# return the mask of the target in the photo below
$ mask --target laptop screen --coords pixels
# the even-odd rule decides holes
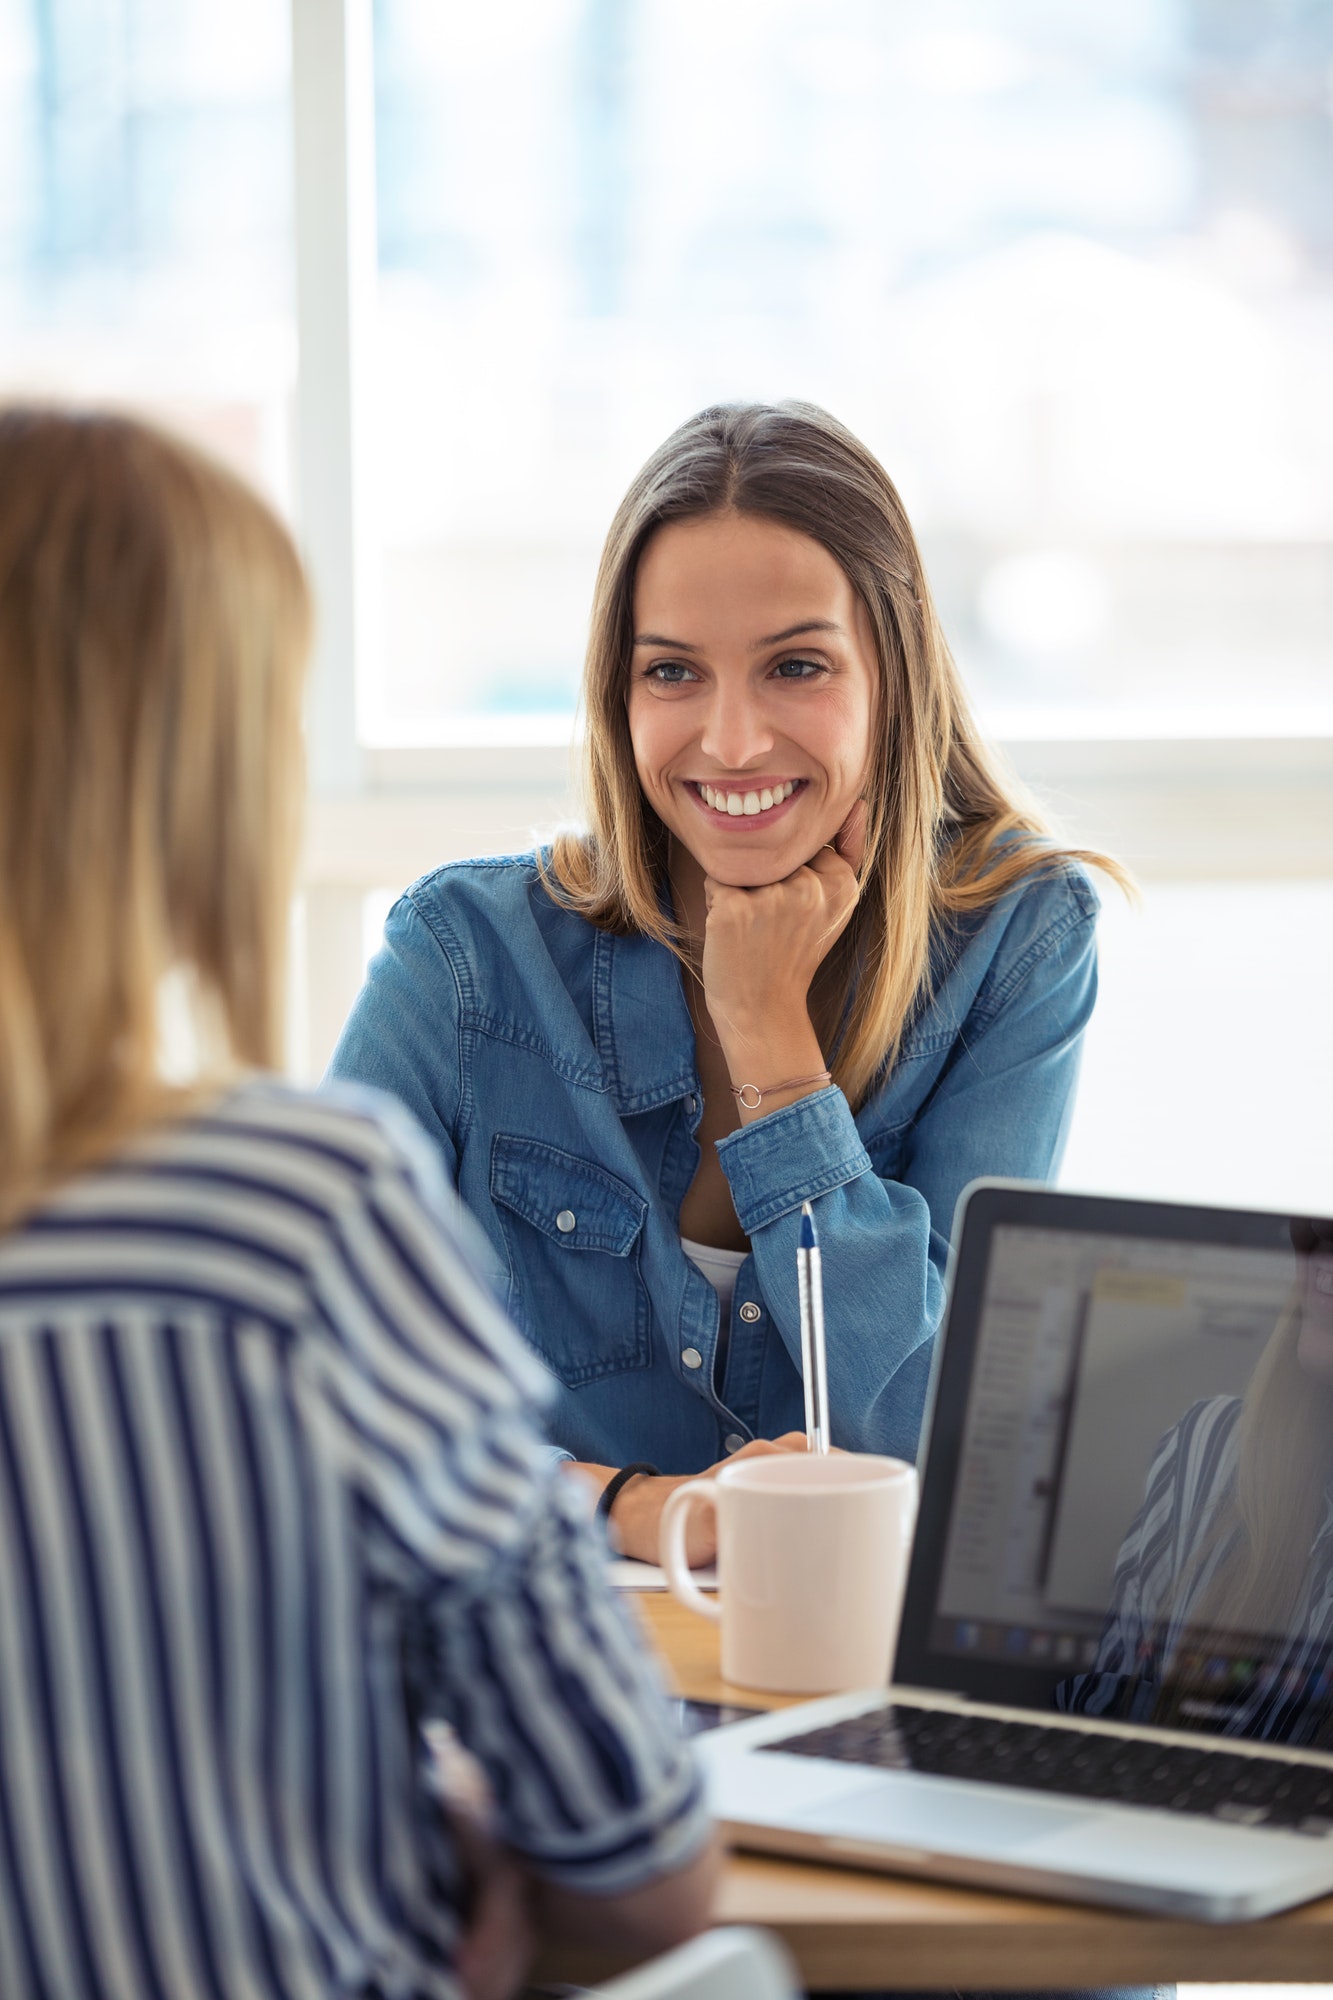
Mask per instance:
[[[1187,1729],[1324,1745],[1333,1739],[1333,1223],[982,1186],[972,1191],[962,1216],[948,1321],[939,1358],[920,1516],[895,1677],[902,1684],[956,1689],[984,1699]]]

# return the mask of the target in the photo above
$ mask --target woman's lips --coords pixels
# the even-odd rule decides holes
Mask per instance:
[[[753,830],[771,824],[786,811],[804,789],[807,781],[787,779],[768,785],[741,786],[737,785],[714,786],[706,781],[688,781],[688,788],[706,819],[720,828]]]

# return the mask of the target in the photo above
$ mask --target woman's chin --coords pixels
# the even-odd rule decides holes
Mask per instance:
[[[757,844],[744,852],[738,841],[730,840],[692,844],[689,851],[702,872],[714,882],[722,886],[751,889],[770,886],[785,880],[810,861],[819,848],[810,853],[805,852],[807,843],[786,843],[767,852]]]
[[[775,884],[785,879],[792,870],[779,867],[763,867],[759,865],[747,867],[732,862],[728,864],[720,863],[716,866],[706,866],[706,870],[712,881],[720,886],[748,889],[755,889]]]
[[[721,886],[751,889],[773,885],[785,879],[801,865],[802,857],[799,853],[751,851],[747,853],[738,851],[736,843],[701,843],[690,851],[706,876]]]

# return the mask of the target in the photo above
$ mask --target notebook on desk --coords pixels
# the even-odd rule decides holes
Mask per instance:
[[[1333,1222],[1078,1195],[983,1181],[961,1202],[923,1446],[920,1511],[891,1686],[787,1709],[715,1731],[701,1741],[717,1813],[736,1845],[1197,1918],[1229,1920],[1267,1914],[1333,1890]]]
[[[630,1592],[664,1592],[670,1589],[665,1571],[658,1565],[634,1558],[614,1557],[607,1563],[607,1577],[613,1588]],[[712,1565],[693,1572],[693,1580],[697,1588],[707,1592],[717,1589],[716,1570]]]

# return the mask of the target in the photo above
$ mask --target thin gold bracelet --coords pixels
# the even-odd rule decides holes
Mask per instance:
[[[832,1083],[831,1072],[824,1070],[812,1075],[790,1080],[774,1085],[761,1088],[752,1084],[731,1087],[732,1093],[744,1108],[753,1110],[758,1108],[766,1096],[815,1083]]]

